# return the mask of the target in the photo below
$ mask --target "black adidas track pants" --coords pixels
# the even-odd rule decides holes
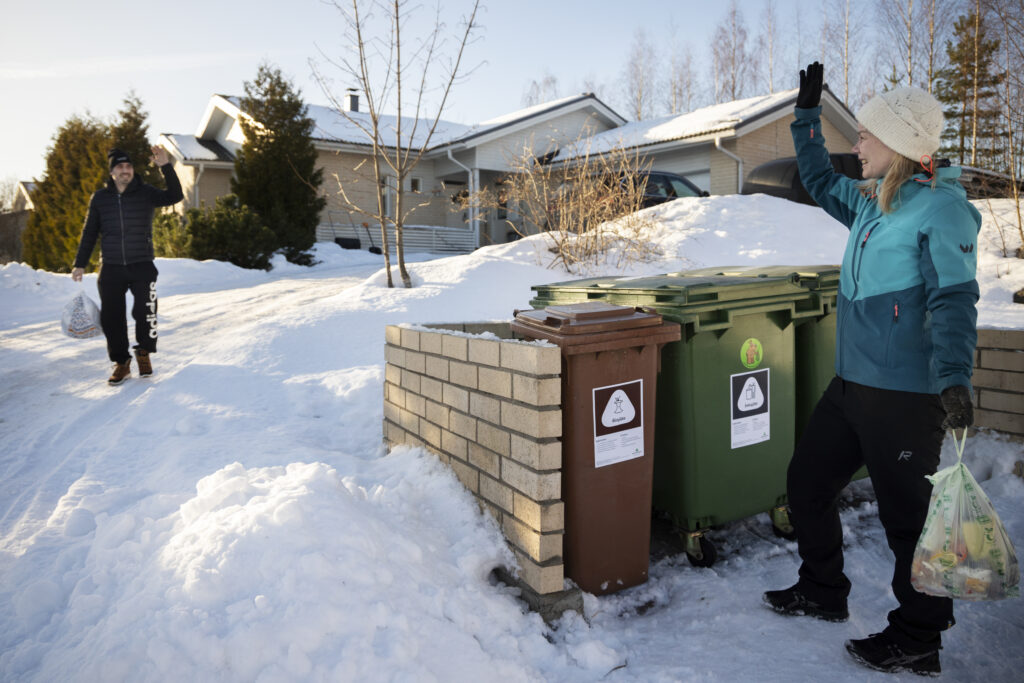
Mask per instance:
[[[127,265],[103,264],[98,277],[98,287],[101,304],[100,318],[103,331],[106,338],[109,358],[112,362],[122,363],[130,359],[129,343],[126,316],[126,292],[131,291],[133,298],[132,315],[135,321],[136,346],[151,352],[156,352],[157,332],[157,307],[156,284],[158,272],[152,260]]]

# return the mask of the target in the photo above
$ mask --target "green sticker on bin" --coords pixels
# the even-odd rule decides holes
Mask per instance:
[[[762,344],[757,338],[749,338],[741,345],[740,355],[740,359],[743,366],[749,369],[753,369],[759,366],[762,362],[764,353]]]

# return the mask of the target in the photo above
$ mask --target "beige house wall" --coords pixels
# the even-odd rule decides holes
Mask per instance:
[[[216,199],[232,192],[230,183],[233,173],[233,168],[215,168],[205,167],[200,175],[199,166],[176,161],[173,166],[182,186],[184,200],[173,207],[175,212],[182,213],[191,208],[200,208],[202,204],[211,208],[215,203]]]

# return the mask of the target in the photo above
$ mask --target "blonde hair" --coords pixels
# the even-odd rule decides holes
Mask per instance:
[[[918,170],[918,163],[900,154],[895,154],[883,178],[877,193],[877,197],[880,210],[886,214],[890,213],[898,207],[900,189]],[[871,196],[875,191],[876,179],[866,179],[860,186],[861,191],[867,196]],[[931,185],[934,190],[936,182],[934,175],[931,180]]]

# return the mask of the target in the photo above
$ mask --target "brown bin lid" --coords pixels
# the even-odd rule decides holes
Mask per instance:
[[[564,335],[589,334],[661,325],[662,319],[660,315],[631,307],[611,304],[600,301],[588,301],[571,304],[554,305],[540,310],[518,311],[515,318],[518,322]]]

